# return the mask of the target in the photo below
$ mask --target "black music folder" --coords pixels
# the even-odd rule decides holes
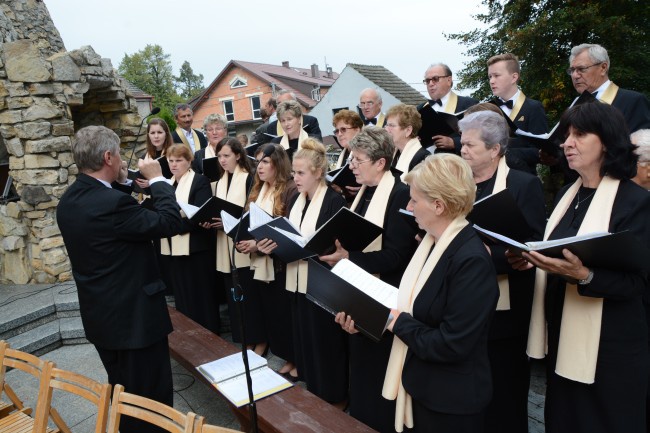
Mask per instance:
[[[207,158],[203,159],[202,163],[203,175],[209,178],[211,182],[219,181],[221,174],[221,167],[218,161],[218,157]]]
[[[422,119],[422,126],[418,134],[422,146],[426,148],[433,144],[432,136],[441,135],[449,136],[458,132],[458,115],[463,113],[452,114],[436,111],[430,107],[429,103],[425,103],[419,111]]]
[[[391,308],[396,308],[397,302],[397,288],[390,286],[359,268],[348,260],[343,260],[338,263],[333,270],[340,266],[345,267],[352,265],[347,271],[355,274],[355,283],[360,284],[369,293],[377,294],[377,290],[368,290],[377,282],[385,285],[379,290],[379,296],[373,297],[349,282],[349,278],[343,278],[329,270],[315,261],[310,259],[308,265],[307,299],[334,315],[340,312],[344,312],[354,320],[356,329],[375,342],[379,342],[385,329],[392,319],[390,312]],[[391,306],[384,305],[389,302]],[[392,299],[386,302],[388,298]]]
[[[562,250],[567,249],[580,258],[583,264],[588,267],[612,269],[623,271],[650,271],[650,264],[648,260],[650,253],[647,247],[642,244],[632,232],[626,231],[616,233],[598,232],[547,241],[521,243],[502,235],[484,229],[475,225],[474,227],[479,233],[496,241],[506,244],[511,252],[521,255],[522,252],[536,251],[547,256],[557,258],[563,258]]]
[[[183,209],[187,216],[190,220],[197,223],[208,222],[212,222],[212,218],[220,218],[221,211],[224,211],[236,218],[240,218],[243,212],[242,207],[215,196],[213,196],[207,200],[204,204],[199,207],[194,206],[190,207],[185,206]]]
[[[356,182],[356,178],[350,168],[348,162],[345,165],[338,169],[333,170],[327,173],[326,177],[326,181],[330,184],[335,184],[345,191],[345,187],[349,186],[354,187],[360,187],[360,184]]]
[[[230,237],[235,242],[254,239],[248,230],[250,225],[250,216],[249,212],[244,213],[241,218],[236,218],[225,211],[221,211],[221,217],[224,231],[228,237]],[[242,228],[239,228],[240,224]]]
[[[474,203],[473,209],[467,217],[468,220],[474,224],[490,231],[504,235],[519,242],[523,242],[531,237],[533,231],[528,225],[514,198],[507,188],[497,193],[492,194]]]

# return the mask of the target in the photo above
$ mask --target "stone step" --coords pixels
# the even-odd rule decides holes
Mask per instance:
[[[55,320],[41,325],[13,337],[7,340],[12,348],[40,356],[61,346],[62,343],[59,320]]]
[[[60,325],[60,330],[62,342],[64,345],[79,344],[86,344],[88,341],[85,336],[85,332],[83,328],[82,322],[80,317],[68,317],[59,319]]]
[[[52,293],[53,286],[45,285],[37,285],[33,286],[4,286],[2,289],[2,295],[0,298],[0,339],[7,339],[23,333],[42,325],[56,320],[56,309]]]

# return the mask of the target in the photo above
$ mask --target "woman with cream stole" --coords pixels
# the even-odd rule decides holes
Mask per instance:
[[[285,365],[278,371],[282,374],[290,374],[297,380],[293,342],[291,304],[293,296],[285,289],[285,264],[266,253],[268,248],[273,242],[267,239],[240,241],[236,248],[242,253],[251,253],[251,266],[254,282],[260,294],[262,302],[262,314],[270,348],[273,353],[286,361]],[[255,156],[258,162],[254,183],[250,194],[249,203],[254,202],[263,210],[273,217],[288,216],[290,201],[297,192],[295,184],[291,178],[291,163],[287,154],[283,147],[277,144],[267,144],[258,148]]]
[[[169,275],[175,298],[175,305],[178,310],[214,333],[219,333],[219,296],[221,291],[218,287],[215,268],[216,238],[212,229],[207,229],[184,218],[184,232],[174,237],[161,239],[161,253],[169,257]],[[209,178],[196,173],[190,168],[193,157],[189,147],[183,144],[176,144],[167,149],[166,155],[173,178],[173,182],[177,201],[197,206],[204,204],[212,195]]]
[[[286,152],[291,160],[294,152],[301,148],[303,141],[309,137],[302,127],[303,123],[302,110],[298,102],[293,100],[280,103],[277,108],[277,118],[284,132],[283,136],[274,138],[271,143],[279,144]]]
[[[405,208],[409,200],[408,189],[390,170],[391,163],[395,148],[388,132],[378,127],[367,127],[353,138],[349,145],[351,152],[350,165],[358,183],[362,185],[350,209],[383,228],[383,233],[362,251],[347,251],[337,240],[335,252],[319,258],[332,267],[343,258],[348,259],[369,273],[376,274],[385,282],[397,286],[406,266],[416,247],[415,235],[417,230],[398,210]],[[381,341],[376,343],[360,335],[351,335],[350,340],[350,386],[349,409],[352,416],[380,432],[393,431],[394,404],[381,396],[381,386],[392,342],[392,335],[386,332]],[[341,322],[342,313],[338,313],[336,321]]]
[[[647,328],[643,302],[648,290],[648,271],[627,271],[606,267],[588,267],[566,248],[562,258],[551,258],[535,252],[510,257],[513,266],[521,270],[536,266],[535,293],[528,342],[528,354],[535,359],[547,356],[547,386],[545,406],[545,431],[578,433],[621,432],[638,433],[646,431],[645,405],[648,371]],[[605,103],[594,102],[571,107],[562,115],[559,128],[565,143],[561,145],[569,167],[579,174],[577,181],[560,191],[553,211],[546,226],[544,239],[555,239],[596,232],[632,232],[644,246],[650,247],[650,198],[647,191],[630,180],[636,175],[638,157],[634,152],[621,112]]]
[[[421,146],[420,142],[417,135],[422,125],[421,115],[413,105],[397,104],[389,109],[386,115],[386,123],[384,126],[391,136],[396,149],[392,164],[392,166],[401,172],[401,179],[419,163],[429,156],[430,152]]]

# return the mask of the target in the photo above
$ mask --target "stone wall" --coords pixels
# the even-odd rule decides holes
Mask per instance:
[[[67,52],[44,4],[35,0],[15,0],[0,3],[0,30],[2,34],[0,49],[0,134],[9,155],[9,174],[13,176],[20,201],[0,205],[0,283],[48,283],[70,280],[72,276],[66,251],[56,221],[56,206],[61,195],[74,180],[77,173],[70,150],[74,132],[86,125],[104,125],[115,131],[121,138],[123,147],[130,149],[141,121],[135,99],[128,91],[123,79],[118,77],[109,59],[102,59],[89,45]]]

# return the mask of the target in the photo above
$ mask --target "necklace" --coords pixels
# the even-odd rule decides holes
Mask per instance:
[[[593,192],[586,197],[584,199],[580,200],[580,191],[578,191],[577,196],[577,202],[574,209],[577,210],[580,204],[594,195],[596,191],[594,190]]]

